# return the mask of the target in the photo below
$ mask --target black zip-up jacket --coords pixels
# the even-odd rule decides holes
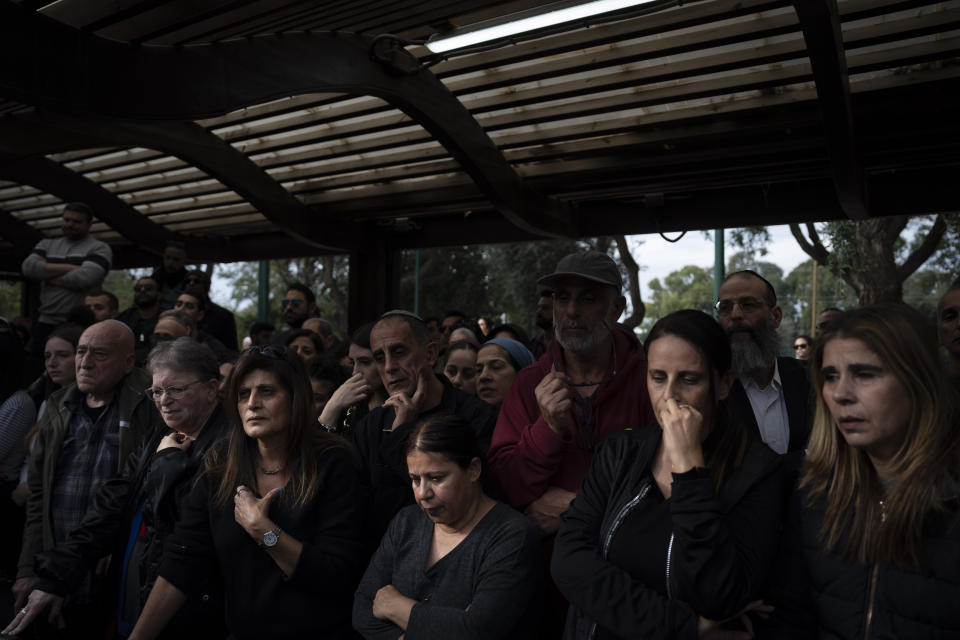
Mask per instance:
[[[843,559],[839,551],[822,551],[817,539],[824,513],[822,505],[806,506],[806,490],[801,488],[792,506],[793,513],[800,511],[800,531],[803,555],[807,576],[813,602],[809,606],[817,613],[818,637],[830,640],[867,638],[890,640],[911,638],[940,639],[960,639],[960,498],[947,502],[947,511],[928,515],[924,526],[919,570],[911,569],[884,562],[869,566]],[[802,603],[804,593],[799,593],[796,598]],[[779,632],[774,638],[787,635]]]
[[[762,443],[751,441],[740,467],[730,475],[719,496],[708,470],[700,469],[673,475],[670,509],[673,533],[664,569],[668,594],[661,593],[633,578],[628,572],[605,559],[609,543],[625,516],[656,488],[651,469],[663,434],[657,425],[637,431],[625,431],[606,440],[596,454],[579,493],[565,515],[556,540],[551,566],[556,585],[571,603],[564,638],[586,640],[596,636],[597,624],[623,638],[697,638],[698,615],[720,621],[738,613],[748,603],[759,596],[776,553],[785,504],[780,458]]]
[[[129,562],[139,562],[140,588],[140,607],[144,603],[157,577],[165,540],[173,531],[180,514],[182,503],[193,487],[197,474],[202,471],[205,452],[227,433],[226,413],[218,403],[188,453],[173,447],[156,452],[160,440],[173,431],[168,428],[160,430],[129,457],[122,475],[105,483],[93,499],[89,510],[78,529],[73,530],[64,544],[35,556],[35,571],[39,581],[36,588],[61,595],[70,593],[102,556],[113,554],[111,565],[112,584],[119,585],[126,545],[136,511],[143,503],[143,523],[146,528],[146,545],[140,558],[131,557]],[[200,598],[182,608],[166,631],[175,631],[182,620],[191,632],[223,630],[222,597],[218,585],[211,583]]]

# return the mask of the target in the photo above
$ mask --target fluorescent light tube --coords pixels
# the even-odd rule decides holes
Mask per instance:
[[[647,3],[654,0],[597,0],[587,3],[556,10],[452,36],[426,42],[425,46],[433,53],[442,53],[475,45],[484,42],[506,38],[521,33],[538,30],[559,24],[636,6]]]

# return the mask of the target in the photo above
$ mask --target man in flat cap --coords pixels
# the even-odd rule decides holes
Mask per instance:
[[[555,272],[539,279],[538,285],[552,289],[555,338],[538,361],[518,374],[499,413],[488,458],[491,478],[505,500],[513,506],[524,509],[545,535],[553,534],[586,473],[597,444],[610,435],[625,428],[641,428],[653,422],[653,413],[646,390],[646,361],[642,346],[636,337],[616,324],[626,305],[619,268],[607,254],[592,251],[568,255],[559,261]]]

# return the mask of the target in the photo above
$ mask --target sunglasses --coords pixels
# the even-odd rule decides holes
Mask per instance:
[[[135,285],[134,288],[134,292],[138,292],[152,290],[156,289],[156,285]]]
[[[194,276],[186,278],[185,282],[189,284],[193,284],[198,283],[202,284],[206,281],[202,278]]]
[[[300,307],[303,301],[299,299],[283,299],[281,305],[282,303],[282,308],[286,308],[291,305],[295,309]]]
[[[809,344],[803,343],[799,344],[796,344],[792,347],[796,350],[804,349],[809,347]]]
[[[271,344],[269,345],[254,345],[244,350],[240,353],[240,357],[253,354],[260,355],[273,359],[277,359],[280,360],[285,359],[286,349],[280,346]]]

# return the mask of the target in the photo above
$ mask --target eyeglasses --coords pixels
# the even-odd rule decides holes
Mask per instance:
[[[291,306],[296,309],[296,308],[300,307],[304,300],[296,299],[283,299],[281,305],[282,303],[282,308],[287,308],[285,307]]]
[[[254,345],[242,351],[240,355],[241,357],[249,355],[262,355],[274,359],[284,359],[287,352],[285,348],[277,345],[270,344],[266,345]]]
[[[144,392],[149,399],[155,402],[159,402],[165,395],[174,400],[182,398],[188,388],[200,382],[200,379],[186,385],[180,386],[172,386],[164,388],[147,388]]]
[[[802,343],[793,345],[793,349],[798,350],[805,349],[809,347],[809,345],[805,343]]]
[[[752,297],[745,297],[734,300],[726,299],[719,300],[716,304],[715,307],[720,315],[726,315],[731,313],[735,305],[739,306],[743,313],[751,313],[759,310],[765,306],[765,302],[760,299]]]

